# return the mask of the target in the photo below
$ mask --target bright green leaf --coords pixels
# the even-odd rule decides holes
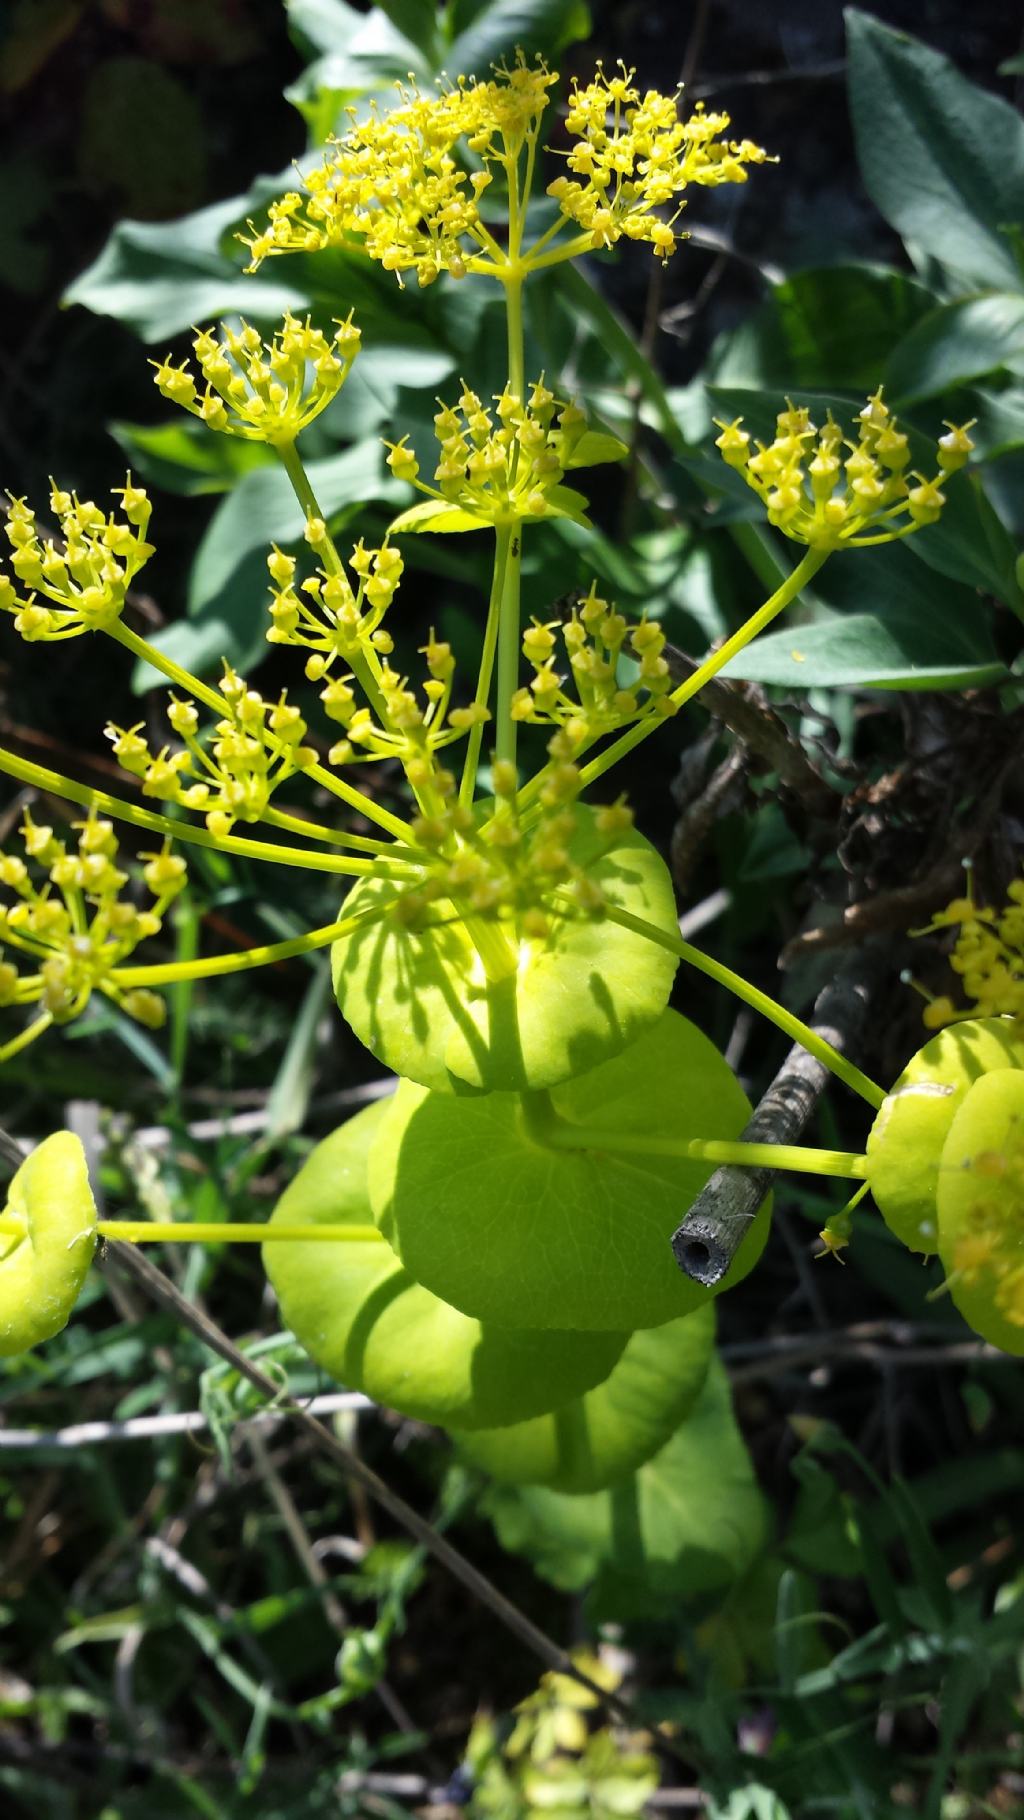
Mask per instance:
[[[620,462],[629,455],[628,446],[613,435],[603,432],[587,430],[579,440],[566,464],[569,469],[590,467],[605,463]]]
[[[711,1173],[710,1164],[639,1148],[623,1153],[594,1142],[573,1150],[548,1145],[525,1130],[519,1094],[495,1092],[461,1098],[424,1091],[405,1081],[370,1159],[369,1192],[380,1227],[415,1278],[469,1314],[504,1325],[626,1329],[672,1320],[704,1305],[713,1295],[679,1272],[670,1249],[671,1234]],[[570,1124],[638,1139],[669,1132],[678,1139],[736,1137],[749,1117],[746,1097],[725,1061],[701,1032],[676,1012],[670,1011],[619,1054],[551,1088],[553,1110]],[[767,1235],[767,1209],[748,1234],[716,1293],[740,1280],[756,1261]],[[600,1003],[604,981],[598,973],[590,990]],[[571,986],[558,997],[570,1002]]]
[[[570,1496],[539,1487],[495,1487],[486,1495],[486,1507],[505,1549],[528,1556],[542,1576],[565,1590],[579,1590],[596,1580],[595,1605],[609,1617],[664,1616],[665,1602],[721,1590],[746,1570],[765,1538],[766,1514],[748,1452],[734,1420],[726,1375],[716,1361],[691,1416],[658,1454],[620,1487],[583,1497]]]
[[[499,1482],[539,1484],[574,1494],[593,1492],[626,1478],[664,1445],[693,1407],[705,1381],[713,1350],[715,1326],[714,1308],[709,1304],[688,1315],[654,1328],[641,1328],[630,1335],[624,1351],[607,1378],[575,1401],[563,1400],[553,1412],[510,1426],[455,1437],[466,1456]]]
[[[519,1420],[545,1410],[568,1383],[578,1395],[600,1381],[613,1367],[625,1343],[623,1334],[511,1331],[484,1325],[452,1308],[413,1280],[373,1226],[366,1193],[367,1150],[392,1110],[385,1100],[363,1110],[318,1145],[276,1205],[272,1223],[339,1223],[355,1229],[350,1241],[269,1243],[263,1253],[266,1270],[280,1301],[283,1317],[313,1358],[335,1378],[387,1405],[420,1419],[466,1427]]]

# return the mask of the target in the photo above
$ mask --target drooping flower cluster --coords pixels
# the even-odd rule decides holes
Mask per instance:
[[[933,1030],[967,1019],[1008,1015],[1024,1020],[1024,880],[1009,885],[1007,904],[1000,910],[976,906],[972,894],[952,901],[922,933],[932,933],[951,926],[959,931],[949,964],[961,977],[964,992],[973,1002],[969,1008],[958,1008],[948,996],[933,999],[925,1009],[923,1022]]]
[[[612,437],[588,433],[584,413],[574,404],[558,401],[540,378],[523,401],[507,385],[490,411],[475,392],[464,386],[456,406],[441,405],[433,421],[441,455],[435,471],[436,490],[419,480],[419,462],[404,441],[390,447],[388,464],[398,479],[409,480],[434,500],[447,500],[481,524],[510,526],[524,519],[581,514],[585,503],[580,495],[561,486],[566,469],[612,458],[626,451]],[[443,528],[445,517],[423,505],[397,521],[397,528],[428,527],[432,517]]]
[[[663,652],[666,639],[661,627],[646,620],[632,626],[592,589],[584,601],[574,608],[568,622],[534,620],[523,636],[522,653],[535,672],[529,686],[519,690],[512,700],[512,714],[518,721],[560,725],[577,749],[648,714],[660,719],[674,712],[670,698],[672,679]],[[631,658],[639,674],[625,687],[620,676],[620,658],[624,653]],[[559,639],[568,658],[574,694],[569,694],[566,676],[558,672]]]
[[[813,424],[808,408],[791,405],[777,416],[775,438],[769,445],[758,441],[752,454],[750,434],[742,428],[742,418],[726,424],[718,420],[721,433],[715,442],[727,464],[737,470],[763,501],[769,521],[794,540],[814,548],[861,547],[895,540],[937,521],[945,502],[940,482],[965,464],[973,448],[966,426],[950,426],[936,447],[938,472],[930,479],[918,472],[907,473],[911,456],[908,439],[885,403],[880,387],[859,414],[855,435],[848,438],[829,412],[822,429]]]
[[[735,141],[722,138],[731,123],[728,113],[707,113],[700,103],[687,121],[679,118],[676,97],[648,90],[643,96],[632,84],[634,72],[619,64],[620,74],[609,78],[600,66],[594,81],[584,86],[575,83],[570,93],[566,129],[578,141],[565,157],[574,177],[560,176],[547,187],[562,212],[589,233],[594,247],[611,246],[623,236],[649,242],[663,261],[672,255],[678,241],[673,224],[685,202],[678,204],[669,222],[655,211],[675,202],[690,184],[710,186],[747,180],[747,165],[766,162],[767,152],[749,140]]]
[[[302,743],[308,728],[298,709],[288,702],[286,690],[270,704],[225,662],[220,688],[225,715],[213,725],[212,737],[206,745],[200,733],[199,712],[193,701],[171,697],[167,717],[183,745],[174,749],[167,745],[154,754],[141,731],[142,722],[129,729],[107,726],[116,759],[128,773],[141,779],[143,794],[203,813],[211,834],[227,836],[237,819],[255,823],[264,815],[274,791],[292,775],[316,763],[316,750]]]
[[[13,553],[9,559],[16,581],[0,571],[0,607],[14,616],[15,629],[28,641],[69,639],[91,630],[109,628],[121,617],[128,587],[154,551],[144,538],[152,509],[146,492],[132,482],[130,473],[123,488],[113,490],[122,500],[122,512],[105,514],[97,505],[51,485],[50,506],[60,526],[60,541],[39,536],[34,513],[23,500],[12,500],[4,530]]]
[[[443,269],[457,278],[465,274],[468,259],[494,244],[480,220],[479,199],[492,180],[491,164],[506,164],[517,157],[526,137],[536,138],[550,85],[558,79],[541,64],[529,68],[520,58],[512,69],[496,70],[494,80],[479,83],[461,77],[455,86],[431,97],[399,85],[400,105],[383,114],[373,108],[365,121],[355,120],[344,137],[330,141],[324,165],[304,176],[305,193],[289,192],[270,208],[267,228],[242,237],[250,251],[252,271],[269,255],[296,250],[308,252],[339,244],[357,245],[391,272],[415,271],[421,286],[431,283]],[[461,166],[455,152],[461,140],[485,167],[468,172]]]
[[[9,959],[0,963],[0,1005],[40,1004],[42,1014],[37,1025],[68,1022],[84,1010],[94,989],[101,990],[131,1016],[152,1028],[164,1022],[165,1002],[150,990],[120,987],[114,972],[142,941],[158,933],[167,908],[186,883],[185,863],[165,846],[147,857],[141,875],[153,901],[148,909],[140,909],[124,895],[130,883],[129,874],[117,865],[118,845],[111,823],[93,814],[75,825],[77,842],[70,846],[48,826],[37,824],[26,811],[21,830],[25,856],[0,853],[0,880],[16,901],[0,906],[0,940],[33,962],[36,970],[22,975]],[[41,884],[32,869],[40,867],[46,876]],[[17,1039],[6,1047],[9,1053],[22,1043]]]
[[[351,318],[335,322],[335,334],[329,338],[321,329],[286,312],[281,327],[267,343],[253,326],[243,323],[238,332],[222,324],[220,337],[211,329],[199,332],[192,345],[206,386],[201,393],[186,361],[176,367],[168,360],[154,364],[156,386],[166,398],[197,416],[211,428],[249,440],[273,443],[289,443],[337,396],[361,347],[361,337]]]

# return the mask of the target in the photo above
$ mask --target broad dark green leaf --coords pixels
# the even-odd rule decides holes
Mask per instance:
[[[728,666],[725,674],[802,691],[812,687],[852,686],[907,689],[964,689],[985,686],[1007,678],[1006,667],[994,657],[989,663],[972,664],[959,661],[940,633],[915,618],[893,610],[884,615],[866,614],[839,616],[761,637]]]
[[[813,686],[867,686],[897,688],[960,688],[984,686],[1005,678],[1006,671],[993,646],[988,615],[982,602],[966,586],[939,576],[914,559],[904,543],[887,548],[836,553],[815,580],[819,606],[811,623],[801,608],[787,614],[779,629],[759,637],[727,667],[726,673],[802,691]]]
[[[987,460],[1024,448],[1024,385],[1010,385],[999,391],[974,387],[968,395],[970,415],[977,420],[970,434],[980,455]]]
[[[560,1494],[541,1487],[493,1488],[485,1503],[503,1546],[532,1559],[539,1573],[560,1588],[576,1590],[596,1581],[595,1598],[603,1616],[663,1615],[667,1598],[682,1599],[722,1589],[746,1570],[765,1537],[765,1509],[746,1447],[733,1418],[727,1378],[715,1361],[694,1411],[665,1447],[625,1483],[609,1491],[581,1496]]]
[[[849,91],[858,156],[866,187],[881,212],[908,244],[912,254],[923,253],[972,283],[1022,290],[1024,276],[1011,233],[1024,219],[1024,122],[1008,103],[973,84],[943,55],[858,9],[847,10]]]
[[[935,300],[923,284],[903,273],[880,265],[839,265],[798,271],[779,284],[745,322],[715,342],[704,374],[709,383],[784,388],[875,389],[884,372],[895,340],[908,334],[930,311]]]
[[[893,350],[885,369],[886,390],[893,402],[905,404],[937,395],[1003,367],[1024,372],[1024,294],[995,293],[938,306],[920,321]]]
[[[227,313],[240,312],[259,322],[277,319],[286,309],[298,310],[308,306],[308,294],[286,279],[280,262],[268,260],[258,273],[247,276],[222,251],[223,238],[250,213],[258,214],[294,180],[292,174],[258,179],[246,196],[230,198],[170,223],[120,222],[96,260],[72,283],[63,300],[128,323],[147,342],[161,342],[193,324],[200,325]]]
[[[473,74],[485,79],[491,66],[521,47],[528,57],[540,52],[556,54],[567,45],[586,36],[590,30],[590,13],[584,0],[485,0],[471,21],[458,34],[445,52],[445,64],[450,74]]]

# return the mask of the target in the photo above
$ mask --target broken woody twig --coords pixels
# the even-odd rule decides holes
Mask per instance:
[[[717,1169],[692,1205],[671,1240],[673,1253],[682,1272],[704,1287],[712,1287],[723,1279],[773,1180],[774,1170],[726,1165]],[[825,1066],[796,1044],[767,1090],[741,1135],[743,1142],[790,1144],[797,1141],[814,1111],[830,1077]],[[890,967],[884,949],[873,946],[853,957],[818,996],[811,1024],[812,1029],[843,1054],[858,1045],[869,1003]]]

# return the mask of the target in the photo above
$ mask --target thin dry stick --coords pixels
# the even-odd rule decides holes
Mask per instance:
[[[687,1213],[670,1243],[682,1273],[707,1288],[723,1279],[774,1178],[773,1170],[726,1165],[716,1170]],[[742,1141],[791,1144],[799,1139],[831,1077],[826,1068],[799,1045],[794,1045],[741,1135]],[[811,1027],[843,1054],[857,1045],[870,999],[889,967],[882,950],[874,948],[851,960],[818,996]]]
[[[107,1269],[111,1263],[130,1274],[154,1301],[169,1311],[204,1344],[233,1367],[279,1411],[304,1429],[349,1477],[359,1482],[376,1502],[432,1554],[448,1571],[549,1669],[574,1678],[612,1714],[634,1729],[645,1729],[626,1701],[602,1688],[574,1663],[572,1658],[515,1605],[455,1547],[303,1405],[281,1392],[280,1385],[244,1354],[205,1313],[193,1306],[173,1283],[144,1254],[130,1244],[111,1242],[105,1247],[102,1263]],[[658,1749],[678,1763],[691,1768],[688,1757],[656,1727],[649,1732]]]
[[[210,1427],[206,1412],[195,1410],[166,1412],[116,1421],[89,1421],[52,1429],[17,1429],[0,1425],[0,1449],[48,1449],[73,1450],[91,1445],[161,1438],[177,1435],[200,1433]],[[315,1397],[307,1406],[312,1414],[323,1415],[374,1407],[370,1399],[356,1392],[337,1392]],[[273,1425],[281,1419],[274,1409],[268,1409],[237,1420],[236,1428]]]

